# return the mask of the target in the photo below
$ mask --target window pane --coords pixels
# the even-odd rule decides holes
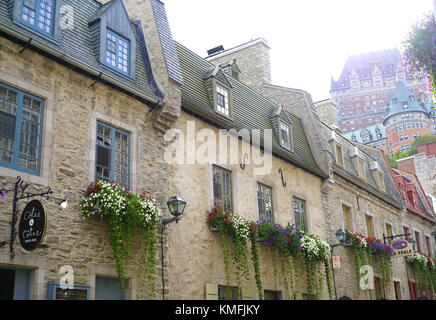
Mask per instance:
[[[38,162],[40,146],[39,144],[40,138],[41,106],[40,102],[24,95],[23,102],[23,106],[21,124],[20,149],[18,166],[36,171],[38,168]]]
[[[232,212],[232,193],[231,176],[231,172],[221,168],[213,166],[213,177],[214,199],[214,205],[223,207],[227,211]]]
[[[128,134],[116,131],[115,136],[115,178],[114,180],[126,186],[130,185],[129,184],[129,151]]]
[[[286,148],[290,148],[290,141],[289,126],[282,124],[281,125],[281,142],[282,146]]]
[[[52,19],[53,5],[53,0],[42,0],[40,1],[39,14],[38,23],[38,27],[44,31],[44,32],[49,33],[51,32]]]
[[[258,197],[259,215],[260,221],[264,221],[269,220],[273,221],[272,195],[272,189],[269,187],[265,186],[261,184],[258,184]]]
[[[296,228],[305,231],[307,231],[307,226],[305,206],[305,201],[297,198],[294,198],[293,203],[294,210],[295,224]]]

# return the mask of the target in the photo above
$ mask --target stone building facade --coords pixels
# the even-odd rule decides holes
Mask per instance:
[[[303,90],[292,89],[276,86],[270,83],[264,83],[262,92],[268,98],[281,105],[289,112],[296,115],[302,119],[315,158],[320,167],[329,174],[329,179],[324,180],[322,188],[324,214],[326,218],[326,231],[327,241],[332,244],[336,242],[335,233],[339,228],[345,228],[352,232],[357,232],[368,235],[367,224],[367,217],[371,218],[373,229],[370,235],[383,239],[388,224],[392,227],[396,234],[402,234],[402,220],[416,218],[406,214],[401,196],[390,173],[386,158],[379,150],[353,142],[341,136],[341,130],[335,126],[330,127],[323,122],[324,117],[322,113],[316,111],[317,107],[313,102],[309,94]],[[337,297],[348,296],[354,299],[409,299],[413,296],[409,289],[409,276],[414,273],[404,259],[393,259],[393,280],[388,289],[381,286],[373,289],[359,292],[354,267],[354,260],[351,249],[340,247],[333,253],[341,258],[341,268],[335,272],[335,278]],[[415,221],[420,228],[425,229],[427,233],[432,233],[433,224],[428,221]],[[351,218],[351,225],[347,227],[344,222],[344,208],[348,208]],[[237,47],[226,55],[227,60],[235,59]],[[375,266],[376,283],[380,284],[380,270]],[[255,50],[248,52],[245,48],[245,55],[250,56],[255,55]],[[245,63],[239,56],[238,65],[244,65]],[[378,175],[383,176],[383,188]],[[342,155],[342,159],[338,154],[339,150]],[[240,68],[243,74],[244,69]]]
[[[30,299],[64,298],[70,295],[86,299],[113,298],[120,293],[117,282],[117,276],[105,222],[99,219],[83,219],[79,204],[87,184],[96,179],[96,167],[102,162],[96,158],[98,146],[98,128],[104,127],[128,136],[127,159],[123,164],[128,167],[130,174],[126,178],[133,192],[147,191],[156,196],[160,207],[165,208],[169,192],[169,172],[163,158],[166,143],[162,134],[180,115],[180,78],[168,72],[167,66],[174,66],[160,45],[167,36],[157,31],[155,17],[163,12],[158,1],[143,1],[146,8],[141,22],[129,19],[121,1],[116,0],[103,5],[96,1],[63,1],[74,14],[74,25],[59,27],[60,7],[52,8],[54,14],[46,20],[58,31],[48,34],[40,26],[28,25],[34,22],[25,12],[20,1],[2,1],[0,5],[0,100],[2,121],[15,119],[5,115],[9,106],[21,105],[21,97],[33,97],[42,109],[40,131],[40,156],[36,158],[40,170],[29,173],[20,161],[17,165],[7,157],[8,144],[2,139],[0,174],[0,189],[12,188],[18,176],[32,185],[27,191],[36,192],[50,187],[56,196],[69,199],[69,208],[61,210],[55,200],[43,200],[48,217],[47,229],[42,245],[33,251],[23,251],[17,238],[15,242],[15,258],[10,258],[9,243],[0,249],[0,270],[3,279],[16,279],[3,287],[3,298]],[[123,35],[134,45],[128,47],[128,54],[132,54],[123,71],[122,64],[105,66],[98,53],[94,54],[87,40],[97,36],[89,32],[95,24],[106,24],[118,35]],[[128,299],[149,299],[150,295],[142,267],[141,252],[135,250],[130,267],[128,287],[123,296]],[[13,194],[8,193],[1,203],[0,232],[2,239],[9,237]],[[73,271],[75,292],[63,291],[59,288],[65,265]],[[161,294],[162,288],[159,268],[156,279],[157,295]],[[18,207],[21,213],[25,201],[21,200]],[[103,43],[107,33],[102,33]],[[132,1],[126,1],[127,9]],[[164,264],[165,274],[168,266]],[[28,153],[29,160],[33,153]]]

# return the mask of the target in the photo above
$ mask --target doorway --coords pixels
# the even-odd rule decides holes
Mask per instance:
[[[30,286],[31,270],[18,269],[0,268],[0,284],[1,282],[0,291],[0,300],[29,300],[29,290]]]

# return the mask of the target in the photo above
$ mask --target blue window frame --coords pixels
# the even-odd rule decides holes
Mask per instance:
[[[0,84],[0,165],[6,167],[35,175],[39,175],[40,167],[40,156],[41,152],[44,103],[42,99],[8,86]]]
[[[127,187],[130,185],[130,134],[103,123],[97,121],[96,160],[96,170],[95,177],[96,181],[102,180],[105,181],[115,181]]]
[[[72,288],[62,289],[61,284],[53,282],[48,282],[47,287],[47,299],[50,300],[88,300],[90,292],[90,286],[81,284],[74,284]]]
[[[35,30],[49,35],[53,35],[54,25],[55,20],[56,0],[21,0],[21,8],[20,21],[25,25]]]
[[[108,29],[107,30],[106,39],[106,43],[105,64],[112,68],[125,74],[129,74],[130,70],[130,41],[127,39]]]

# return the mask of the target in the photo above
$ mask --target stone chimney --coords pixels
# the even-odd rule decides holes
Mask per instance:
[[[270,47],[267,41],[262,38],[260,38],[227,50],[221,50],[213,54],[206,58],[207,60],[216,65],[220,65],[235,59],[237,65],[241,71],[240,77],[240,81],[258,92],[262,93],[263,91],[264,84],[271,84],[271,78],[270,53]]]

